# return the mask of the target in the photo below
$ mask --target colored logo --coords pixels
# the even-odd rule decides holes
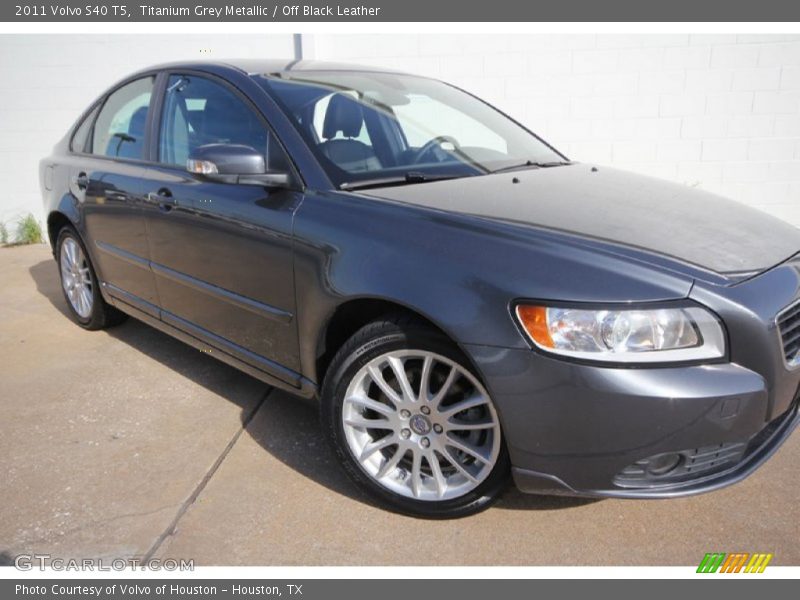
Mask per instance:
[[[769,553],[707,553],[697,568],[697,573],[763,573],[767,566],[773,558],[773,554]]]

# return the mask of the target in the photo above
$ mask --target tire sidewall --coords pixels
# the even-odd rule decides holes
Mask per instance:
[[[409,498],[395,494],[378,483],[366,472],[352,454],[346,439],[342,419],[343,400],[347,389],[352,379],[361,368],[376,357],[389,352],[408,349],[434,352],[458,363],[480,380],[467,359],[453,344],[426,330],[420,329],[386,331],[365,340],[356,335],[351,341],[358,340],[355,344],[346,344],[334,359],[324,383],[322,397],[322,423],[327,436],[341,464],[349,477],[372,497],[401,513],[426,518],[452,518],[470,515],[488,508],[507,486],[510,472],[510,463],[501,432],[501,447],[496,464],[487,478],[477,487],[463,496],[448,500],[431,502]]]

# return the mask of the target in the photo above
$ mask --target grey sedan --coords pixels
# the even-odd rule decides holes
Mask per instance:
[[[640,498],[666,498],[708,491],[742,480],[773,454],[797,425],[800,355],[800,231],[776,219],[700,190],[571,160],[511,118],[462,90],[429,78],[354,66],[278,61],[165,64],[133,74],[100,95],[40,166],[50,236],[67,304],[76,323],[89,330],[108,327],[131,315],[274,386],[319,403],[323,429],[343,469],[362,490],[387,507],[412,515],[441,518],[468,515],[491,505],[512,479],[523,492]]]

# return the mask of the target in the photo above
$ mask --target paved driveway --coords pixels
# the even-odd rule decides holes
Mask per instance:
[[[774,564],[800,564],[800,432],[796,433],[767,465],[745,482],[714,494],[671,501],[593,501],[525,496],[511,489],[497,506],[477,516],[450,522],[430,522],[403,517],[375,508],[353,490],[336,465],[321,437],[313,406],[276,391],[134,320],[105,332],[85,332],[69,321],[58,285],[55,265],[46,246],[0,249],[0,487],[0,562],[21,553],[39,552],[61,557],[164,557],[194,559],[197,565],[360,564],[404,565],[697,564],[706,551],[775,552]]]

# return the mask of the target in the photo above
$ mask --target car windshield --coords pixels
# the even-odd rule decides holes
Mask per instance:
[[[448,84],[428,78],[408,75],[349,71],[335,72],[298,71],[255,76],[255,80],[272,96],[291,119],[314,153],[334,184],[344,189],[423,182],[439,179],[481,175],[497,171],[564,164],[565,158],[530,132],[481,100]]]

